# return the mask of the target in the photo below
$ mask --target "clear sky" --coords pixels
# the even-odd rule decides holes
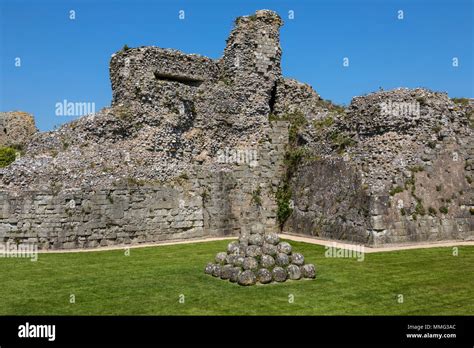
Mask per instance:
[[[200,0],[178,0],[160,1],[130,0],[74,1],[0,0],[0,111],[20,110],[32,113],[40,130],[48,130],[57,125],[73,120],[74,116],[55,116],[55,104],[64,100],[75,102],[94,102],[97,110],[110,105],[111,95],[108,66],[111,54],[121,49],[125,43],[130,47],[149,45],[178,49],[188,53],[197,53],[214,58],[220,57],[235,17],[252,13],[258,9],[271,9],[277,11],[285,21],[281,34],[283,75],[311,84],[323,98],[348,105],[352,97],[383,89],[402,87],[423,87],[448,92],[450,97],[474,97],[473,76],[473,0],[363,0],[359,1],[339,0]],[[342,66],[344,57],[349,58],[349,67]],[[179,10],[184,10],[185,20],[179,19]],[[75,11],[75,20],[70,19],[70,10]],[[294,11],[294,19],[288,19],[289,11]],[[458,60],[458,67],[452,66],[455,56]],[[399,19],[399,10],[403,10],[403,19]],[[17,58],[21,58],[21,66],[16,66]]]

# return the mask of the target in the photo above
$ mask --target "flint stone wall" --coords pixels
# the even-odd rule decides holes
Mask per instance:
[[[461,145],[457,144],[453,141],[447,144],[428,165],[426,165],[424,170],[413,174],[415,188],[414,192],[411,186],[402,192],[391,195],[378,195],[372,198],[370,227],[367,231],[368,243],[374,245],[392,244],[449,240],[474,240],[474,190],[472,186],[472,170],[470,162],[474,154],[474,144],[468,143]],[[413,214],[417,209],[418,204],[418,212],[423,210],[424,214]]]
[[[164,49],[157,47],[141,47],[119,52],[113,55],[110,64],[110,76],[113,93],[113,102],[122,102],[128,100],[135,100],[137,89],[150,84],[156,83],[157,80],[168,81],[174,81],[197,86],[204,81],[215,80],[218,74],[218,66],[215,60],[195,54],[185,54],[179,51],[170,49]]]
[[[321,160],[299,168],[291,182],[294,204],[294,210],[283,228],[285,232],[295,234],[304,234],[327,239],[339,240],[374,246],[396,244],[450,240],[474,240],[474,191],[472,187],[472,159],[474,155],[474,145],[470,143],[459,144],[453,139],[445,139],[446,143],[430,161],[426,161],[423,171],[412,173],[408,178],[413,184],[401,185],[403,192],[387,192],[371,193],[354,166],[342,160],[333,161]]]
[[[282,160],[288,133],[288,123],[279,121],[270,130],[270,142],[259,145],[256,165],[224,163],[221,170],[206,168],[196,168],[197,177],[185,179],[179,184],[173,183],[173,187],[148,185],[132,188],[128,187],[93,190],[81,189],[57,192],[51,190],[14,192],[0,191],[0,241],[14,243],[36,243],[43,249],[91,248],[101,246],[126,245],[198,238],[208,236],[245,236],[256,221],[263,223],[266,231],[277,231],[276,208],[273,196],[282,172]]]
[[[23,147],[26,146],[38,131],[35,125],[34,117],[26,112],[14,111],[12,112],[0,112],[0,146],[19,146]]]

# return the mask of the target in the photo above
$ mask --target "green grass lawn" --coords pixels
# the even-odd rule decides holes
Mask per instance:
[[[285,283],[244,287],[206,275],[203,271],[206,263],[212,260],[217,252],[225,250],[228,241],[213,242],[131,249],[130,256],[125,256],[123,251],[109,251],[55,254],[40,254],[37,263],[26,259],[0,258],[0,315],[7,315],[470,315],[474,314],[474,247],[459,247],[459,256],[452,256],[452,248],[435,248],[366,254],[363,263],[355,259],[329,258],[324,257],[325,247],[292,241],[293,250],[304,253],[307,262],[316,264],[318,273],[315,280],[289,281]],[[185,295],[185,303],[178,303],[180,293]],[[404,303],[397,302],[399,293],[403,295]],[[75,304],[69,302],[71,293],[75,295]],[[290,293],[294,296],[294,303],[288,303]]]

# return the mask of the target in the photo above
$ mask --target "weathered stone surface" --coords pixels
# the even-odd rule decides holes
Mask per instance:
[[[291,254],[292,249],[290,244],[286,242],[281,242],[277,245],[278,251],[279,253],[283,253],[288,255]]]
[[[291,263],[296,265],[300,266],[304,264],[304,256],[300,253],[292,253],[291,258]]]
[[[214,268],[214,264],[210,262],[210,263],[207,264],[205,268],[205,274],[207,274],[212,275],[213,273]]]
[[[246,256],[255,257],[262,255],[262,251],[260,247],[256,245],[249,245],[246,249]]]
[[[231,270],[230,276],[229,280],[234,283],[238,281],[239,276],[242,271],[243,270],[239,267],[233,267]]]
[[[267,233],[264,238],[266,243],[273,245],[277,245],[278,244],[280,239],[279,238],[278,234],[271,232],[273,233]]]
[[[271,244],[265,243],[264,243],[262,247],[262,253],[267,254],[271,256],[275,256],[278,252],[277,246]]]
[[[322,98],[314,91],[312,87],[308,85],[289,78],[281,78],[276,88],[276,95],[274,109],[275,114],[288,114],[301,112],[307,119],[312,120],[316,119],[321,114],[323,114],[328,111],[322,107]]]
[[[248,238],[249,240],[249,236],[245,235],[246,234],[241,234],[239,238],[239,243],[241,250],[245,251],[242,253],[245,254],[247,246],[249,245]]]
[[[263,236],[260,234],[252,234],[249,238],[249,244],[258,246],[262,246],[264,241]]]
[[[473,202],[474,192],[468,182],[472,177],[472,169],[468,162],[474,155],[472,144],[473,132],[473,104],[467,99],[450,99],[446,93],[440,93],[421,88],[413,89],[399,88],[388,91],[381,91],[353,99],[349,107],[344,110],[331,108],[330,104],[316,101],[300,103],[302,92],[288,86],[289,94],[283,93],[279,102],[278,91],[275,109],[279,110],[282,105],[291,106],[291,96],[298,100],[293,106],[301,105],[305,118],[315,120],[297,134],[301,143],[319,159],[299,167],[293,175],[290,190],[295,193],[292,198],[294,209],[283,230],[331,239],[343,239],[356,243],[374,245],[454,239],[473,239],[473,228],[464,229],[459,222],[465,217],[466,210],[460,209],[466,200]],[[317,110],[317,103],[324,105],[325,110]],[[445,230],[441,225],[448,220],[449,227]],[[446,199],[451,203],[446,207]]]
[[[238,283],[241,285],[247,286],[250,285],[254,285],[256,282],[256,276],[254,272],[250,270],[246,270],[242,272],[241,272],[238,277]]]
[[[244,262],[245,258],[246,257],[240,256],[238,256],[234,258],[234,266],[241,267],[243,267]]]
[[[272,280],[272,274],[269,270],[265,268],[262,268],[258,270],[257,275],[257,281],[263,284],[266,284],[271,282]]]
[[[212,275],[215,277],[220,277],[221,273],[221,268],[222,266],[218,264],[214,264],[212,272]]]
[[[275,260],[272,256],[264,254],[264,255],[261,256],[261,263],[262,267],[266,268],[270,268],[274,266],[275,264]]]
[[[296,280],[300,279],[301,277],[301,272],[300,267],[294,264],[292,264],[287,267],[287,270],[289,279]]]
[[[314,265],[312,264],[306,264],[302,266],[301,265],[300,269],[303,277],[308,278],[315,278],[316,276],[316,269]]]
[[[25,112],[15,111],[10,112],[0,112],[0,146],[8,146],[25,147],[32,139],[37,130],[33,116]]]
[[[299,168],[298,173],[293,182],[296,187],[306,187],[306,191],[304,196],[295,197],[294,202],[297,208],[287,221],[287,225],[290,230],[297,227],[305,231],[314,231],[315,236],[330,238],[336,235],[342,235],[350,229],[351,233],[347,233],[349,241],[361,243],[366,239],[366,231],[369,221],[367,214],[369,210],[370,200],[368,193],[363,187],[362,179],[358,173],[342,159],[319,160],[312,164]],[[334,214],[333,210],[334,206],[341,207]],[[331,182],[331,189],[328,188],[327,182]],[[308,207],[305,212],[302,207]],[[341,200],[341,196],[346,198]]]
[[[472,103],[454,102],[445,94],[424,89],[383,91],[355,98],[347,109],[323,100],[310,86],[281,76],[279,33],[282,20],[272,11],[257,11],[254,16],[240,17],[231,33],[222,58],[217,60],[156,47],[125,48],[112,56],[110,67],[113,99],[111,107],[61,126],[58,130],[39,134],[30,119],[17,128],[0,112],[0,123],[5,130],[0,136],[0,144],[28,144],[22,157],[0,172],[0,237],[5,242],[33,240],[42,248],[89,248],[198,238],[206,236],[240,236],[239,242],[233,242],[205,268],[205,274],[238,281],[241,266],[253,270],[272,265],[272,258],[280,266],[288,266],[289,279],[298,279],[297,265],[303,277],[314,278],[316,270],[313,265],[304,265],[304,255],[293,253],[289,243],[280,242],[276,232],[279,226],[275,193],[282,186],[281,178],[287,177],[294,210],[282,227],[284,231],[373,245],[451,239],[473,239],[474,221],[472,212],[474,163]],[[297,150],[311,155],[290,173],[283,165],[289,139],[288,127],[296,119],[300,125],[296,135]],[[282,267],[276,267],[277,277],[283,278]],[[253,283],[247,272],[244,283]]]
[[[221,252],[217,253],[215,258],[215,262],[219,264],[225,264],[226,262],[227,257],[227,253],[225,252]]]
[[[240,252],[240,246],[238,241],[234,241],[230,243],[229,243],[227,248],[227,252],[230,254],[238,255]]]
[[[235,264],[235,260],[238,256],[237,255],[227,254],[225,264],[233,265]]]
[[[154,80],[163,81],[174,81],[197,85],[202,82],[217,79],[218,75],[218,65],[211,59],[197,55],[187,55],[176,50],[157,48],[159,47],[142,47],[134,49],[124,50],[113,55],[110,64],[111,79],[113,94],[113,99],[115,103],[122,102],[129,100],[134,101],[137,97],[135,88],[137,80],[141,80],[142,85]]]
[[[251,257],[246,257],[244,260],[243,264],[243,268],[246,270],[256,270],[258,267],[258,262],[255,258]]]
[[[259,223],[254,223],[250,228],[251,234],[263,234],[265,226],[263,224]]]
[[[287,278],[287,273],[285,269],[281,267],[275,267],[272,272],[273,280],[277,282],[284,282]]]
[[[228,264],[221,267],[220,277],[225,280],[230,279],[230,278],[232,274],[232,272],[233,266]]]
[[[283,253],[278,253],[276,256],[275,261],[276,265],[283,267],[287,266],[289,263],[289,258],[287,254]]]

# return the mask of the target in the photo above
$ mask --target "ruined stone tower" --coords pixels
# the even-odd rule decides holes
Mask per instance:
[[[125,49],[113,56],[110,65],[110,74],[113,92],[113,105],[125,104],[134,105],[159,113],[164,116],[177,112],[184,118],[191,118],[196,127],[205,127],[212,123],[218,125],[221,121],[231,125],[235,131],[252,133],[268,124],[268,116],[272,111],[275,101],[276,85],[281,76],[281,51],[279,37],[279,29],[283,22],[275,12],[262,9],[251,16],[238,17],[235,26],[230,35],[222,58],[216,61],[202,56],[185,54],[178,51],[151,47],[142,47],[134,49]]]
[[[236,92],[243,97],[244,103],[241,109],[241,114],[245,117],[267,117],[273,110],[277,82],[281,77],[281,52],[279,36],[279,29],[283,23],[279,16],[274,12],[262,10],[251,16],[245,16],[237,18],[235,27],[229,36],[222,60],[224,78],[228,79]]]

